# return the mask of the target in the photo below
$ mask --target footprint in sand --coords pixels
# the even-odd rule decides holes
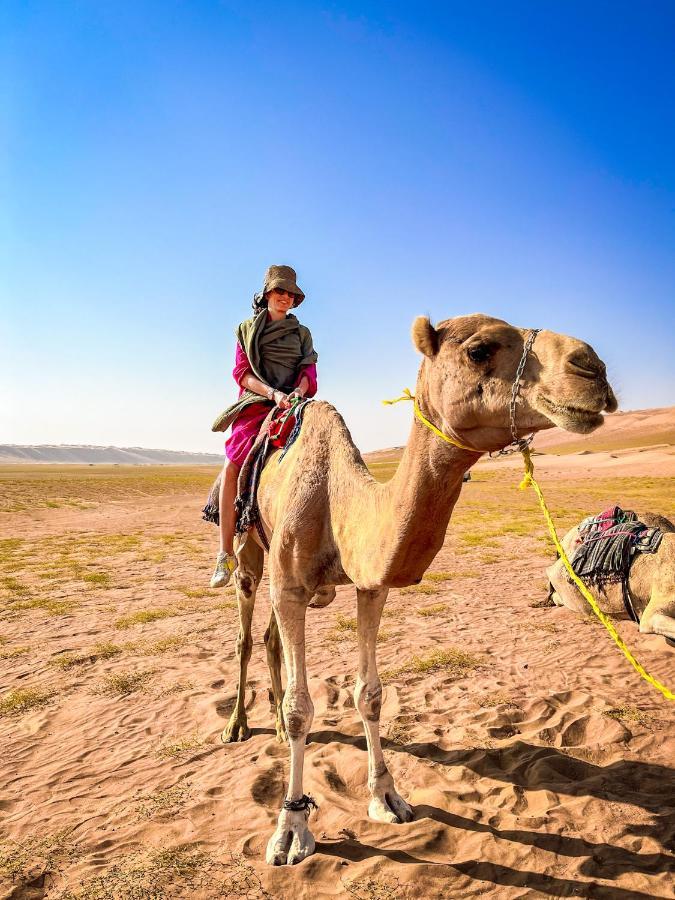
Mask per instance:
[[[251,793],[254,800],[257,804],[276,810],[281,804],[284,798],[284,767],[281,761],[273,764],[270,768],[257,775],[252,784],[251,789]]]

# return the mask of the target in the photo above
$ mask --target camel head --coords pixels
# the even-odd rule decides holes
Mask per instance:
[[[424,357],[418,376],[416,394],[421,411],[439,428],[470,446],[485,450],[496,450],[511,442],[510,407],[512,389],[529,331],[481,313],[444,320],[434,328],[427,317],[417,317],[412,328],[413,343]],[[607,380],[605,365],[589,345],[575,338],[544,330],[538,334],[528,355],[521,379],[516,411],[516,424],[519,437],[557,425],[571,432],[588,433],[602,425],[602,411],[614,412],[618,403]]]

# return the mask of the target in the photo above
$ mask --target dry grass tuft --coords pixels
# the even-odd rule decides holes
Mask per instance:
[[[81,653],[67,652],[60,653],[53,657],[49,662],[50,665],[66,670],[77,666],[95,662],[112,658],[122,653],[124,648],[110,642],[102,642],[95,645],[89,650]]]
[[[603,715],[607,717],[622,721],[634,722],[643,726],[648,726],[653,723],[654,717],[650,714],[636,707],[628,705],[624,705],[603,711]]]
[[[0,699],[0,717],[7,716],[19,715],[44,705],[54,696],[55,691],[51,690],[44,690],[33,688],[18,688],[10,691]]]
[[[188,643],[188,638],[183,636],[175,635],[169,635],[152,642],[143,642],[137,645],[136,651],[144,655],[159,655],[168,651],[178,649],[184,646]]]
[[[188,845],[143,851],[130,855],[107,869],[101,874],[80,882],[79,887],[59,894],[54,900],[164,900],[176,895],[175,889],[183,896],[190,896],[198,887],[198,876],[211,864],[211,858],[206,854]]]
[[[173,608],[154,608],[156,609],[140,610],[127,616],[121,617],[114,622],[114,627],[122,630],[138,624],[145,624],[177,615],[178,611]]]
[[[109,574],[104,572],[90,572],[82,576],[82,580],[93,587],[109,587],[111,582],[111,578]]]
[[[0,647],[0,660],[6,660],[13,659],[26,654],[32,649],[27,644],[22,646],[15,646],[10,648],[2,649]]]
[[[179,694],[194,688],[194,683],[189,681],[182,682],[178,681],[160,688],[155,695],[158,699]]]
[[[354,617],[347,617],[339,613],[335,619],[333,629],[326,634],[326,639],[330,641],[340,641],[355,637],[357,630],[357,619]]]
[[[403,895],[399,880],[394,877],[364,875],[349,881],[342,880],[342,884],[349,895],[357,900],[402,900]]]
[[[0,841],[0,875],[17,882],[24,882],[31,877],[36,878],[59,869],[62,863],[72,859],[78,852],[68,837],[73,829],[64,829],[51,835],[33,836],[20,841]],[[15,889],[10,896],[30,896],[23,893],[21,888]]]
[[[479,707],[484,708],[491,708],[502,705],[506,705],[512,707],[517,707],[518,705],[509,694],[503,691],[496,691],[482,696],[479,701]]]
[[[423,577],[423,581],[430,581],[436,583],[449,581],[455,579],[479,577],[480,573],[474,570],[463,570],[458,572],[443,571],[431,572],[427,572]]]
[[[114,673],[104,676],[103,680],[94,691],[94,693],[111,697],[116,697],[125,696],[135,692],[139,692],[143,691],[154,673],[154,669],[145,671],[129,672],[122,672]]]
[[[443,613],[448,609],[447,604],[436,604],[431,606],[425,607],[417,610],[417,614],[424,617],[428,617],[437,615]]]
[[[196,735],[191,735],[193,736],[181,738],[177,740],[168,742],[160,746],[157,752],[157,757],[165,759],[180,759],[191,755],[194,751],[202,749],[206,743],[204,739],[200,738]]]
[[[425,656],[414,656],[406,663],[396,669],[384,671],[381,676],[383,680],[388,680],[404,674],[428,674],[436,671],[443,670],[456,677],[460,677],[475,669],[481,668],[484,664],[483,660],[467,652],[454,648],[434,649]]]
[[[72,615],[74,608],[78,605],[72,601],[55,600],[44,598],[36,598],[31,600],[18,602],[11,607],[12,611],[18,611],[32,609],[43,609],[50,615],[54,616],[61,615]]]
[[[213,596],[214,589],[208,588],[190,588],[183,586],[175,587],[175,590],[181,593],[186,597],[190,599],[198,599]]]
[[[210,607],[210,610],[234,610],[238,608],[238,604],[236,600],[227,599]]]
[[[425,583],[424,581],[415,585],[411,585],[400,589],[400,593],[404,595],[417,594],[432,595],[438,593],[438,589],[436,585],[431,583]]]
[[[190,797],[191,793],[189,785],[185,783],[180,783],[170,788],[159,790],[149,795],[139,798],[136,809],[139,819],[149,819],[176,815]]]

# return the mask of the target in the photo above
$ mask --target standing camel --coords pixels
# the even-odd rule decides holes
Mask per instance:
[[[442,546],[451,514],[460,493],[463,475],[484,453],[511,444],[514,424],[519,437],[557,425],[572,432],[589,433],[602,424],[602,411],[613,412],[618,405],[607,380],[605,366],[587,343],[548,331],[539,332],[529,355],[526,342],[531,332],[481,314],[448,319],[433,327],[427,317],[418,317],[411,328],[414,345],[423,356],[416,385],[417,405],[424,417],[460,446],[445,442],[416,417],[396,475],[383,485],[372,478],[340,414],[327,402],[313,402],[306,410],[301,434],[279,466],[275,452],[262,473],[258,496],[262,522],[270,544],[268,565],[272,614],[268,652],[276,700],[281,704],[281,683],[274,647],[279,629],[288,682],[283,698],[283,718],[291,752],[289,786],[276,830],[267,845],[266,862],[276,865],[295,864],[314,852],[315,842],[308,825],[311,801],[303,792],[304,745],[314,715],[305,666],[305,616],[308,605],[325,606],[334,598],[336,585],[355,584],[357,599],[358,674],[353,698],[364,724],[368,751],[369,815],[377,821],[396,823],[412,820],[413,810],[397,791],[381,750],[379,728],[382,689],[376,666],[376,637],[388,589],[418,583]],[[236,581],[241,627],[239,642],[240,678],[237,704],[222,739],[243,740],[248,734],[243,699],[251,641],[251,617],[265,557],[253,531],[239,546]],[[525,362],[514,395],[518,395],[515,424],[509,408],[520,362]]]

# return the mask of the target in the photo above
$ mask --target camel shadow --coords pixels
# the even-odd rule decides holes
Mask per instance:
[[[460,862],[442,862],[420,858],[401,850],[375,847],[351,838],[347,840],[317,842],[316,851],[325,855],[353,862],[360,862],[377,856],[384,857],[395,863],[421,865],[436,867],[440,878],[444,878],[446,891],[455,872],[476,880],[489,882],[494,885],[525,888],[538,891],[547,896],[558,897],[580,896],[580,888],[586,891],[583,896],[597,900],[668,900],[663,896],[620,888],[613,886],[556,877],[530,870],[520,870],[496,863],[471,860]],[[601,877],[608,878],[615,877],[615,873],[604,873]],[[477,824],[464,819],[471,826]],[[433,807],[417,807],[429,810]]]
[[[606,766],[597,765],[571,756],[554,747],[533,745],[520,740],[501,748],[465,748],[445,751],[432,742],[418,742],[404,745],[382,738],[383,749],[406,754],[447,767],[464,766],[479,775],[508,783],[526,790],[546,789],[574,797],[589,796],[604,800],[631,804],[655,815],[668,816],[667,820],[675,833],[675,771],[662,765],[632,760],[619,760]],[[326,744],[333,742],[348,744],[366,751],[365,737],[349,735],[332,730],[323,730],[310,733],[308,741]]]

